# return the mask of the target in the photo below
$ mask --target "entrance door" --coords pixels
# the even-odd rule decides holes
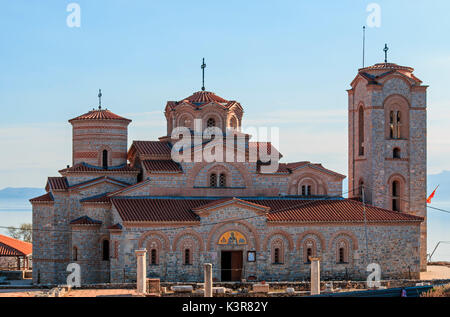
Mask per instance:
[[[241,280],[243,264],[243,251],[221,251],[221,281],[239,281]]]

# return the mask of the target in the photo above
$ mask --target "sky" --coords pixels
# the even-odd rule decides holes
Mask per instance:
[[[244,127],[279,127],[281,139],[279,147],[285,161],[305,160],[322,163],[326,167],[347,175],[347,90],[362,63],[362,26],[366,25],[366,66],[384,61],[383,47],[386,42],[389,47],[388,61],[415,68],[415,74],[428,86],[428,174],[450,169],[449,109],[450,91],[444,74],[450,73],[450,18],[450,1],[361,1],[355,0],[325,1],[252,1],[147,1],[103,0],[63,1],[0,0],[0,187],[44,187],[47,176],[58,176],[57,171],[71,163],[71,127],[67,120],[84,113],[96,106],[98,89],[102,88],[102,104],[113,112],[133,120],[129,128],[129,140],[155,140],[166,133],[163,111],[167,100],[180,100],[201,89],[201,59],[206,58],[206,89],[226,99],[239,101],[244,108]],[[367,24],[367,6],[375,2],[381,9],[380,27]],[[77,3],[80,9],[80,27],[69,27],[67,5]]]

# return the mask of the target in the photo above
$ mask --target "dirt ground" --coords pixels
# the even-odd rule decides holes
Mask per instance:
[[[137,294],[136,290],[126,289],[74,289],[69,292],[65,297],[119,297],[142,296],[142,295]],[[450,266],[443,266],[431,265],[427,267],[427,272],[421,273],[421,280],[446,279],[450,279]],[[38,289],[0,289],[0,297],[28,297],[41,296],[44,292]]]
[[[445,279],[450,279],[450,266],[442,266],[430,265],[428,266],[427,267],[427,272],[424,272],[420,273],[420,276],[421,280]]]

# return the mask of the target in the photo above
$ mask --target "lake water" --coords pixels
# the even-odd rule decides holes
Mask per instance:
[[[31,206],[28,200],[18,199],[0,199],[0,227],[5,227],[12,226],[17,227],[24,223],[32,223],[32,217]],[[428,253],[432,252],[438,241],[450,241],[450,213],[447,213],[431,209],[428,209],[428,239],[427,243]],[[450,261],[450,244],[441,244],[434,254],[432,260],[435,261]],[[431,204],[435,207],[450,210],[450,201],[438,201],[437,199]],[[6,234],[8,229],[0,228],[0,233]]]

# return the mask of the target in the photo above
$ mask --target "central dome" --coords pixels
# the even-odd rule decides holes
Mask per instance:
[[[182,100],[186,100],[192,103],[207,103],[211,102],[222,103],[228,103],[228,100],[226,100],[218,96],[212,92],[204,91],[200,91],[196,92],[192,95]]]

